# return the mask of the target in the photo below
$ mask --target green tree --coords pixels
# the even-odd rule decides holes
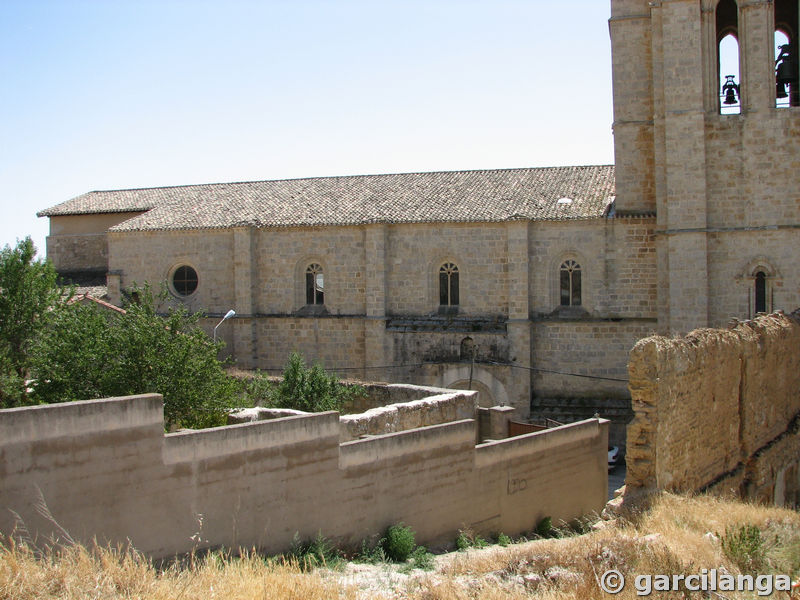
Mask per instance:
[[[214,343],[197,325],[200,314],[191,314],[183,307],[171,308],[165,317],[156,313],[156,300],[148,287],[137,291],[137,301],[127,305],[125,315],[94,306],[66,306],[53,315],[50,326],[37,339],[34,351],[33,371],[37,377],[33,395],[43,402],[56,402],[152,392],[163,394],[165,426],[197,428],[224,425],[228,410],[242,404],[240,385],[226,374],[216,355],[223,343]]]
[[[351,398],[365,395],[365,390],[359,386],[347,386],[340,383],[335,375],[327,373],[321,365],[315,363],[309,370],[301,353],[294,352],[290,356],[283,373],[283,379],[274,390],[271,403],[274,407],[287,408],[309,412],[318,412],[334,410],[341,410],[342,406]]]
[[[27,237],[12,248],[7,245],[0,251],[0,407],[9,407],[28,403],[25,381],[29,376],[31,346],[37,335],[45,328],[49,313],[66,299],[56,283],[57,274],[50,262],[35,260],[36,250],[31,239]]]

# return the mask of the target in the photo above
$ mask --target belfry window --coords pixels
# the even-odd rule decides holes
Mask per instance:
[[[324,277],[322,268],[318,263],[313,263],[307,267],[305,274],[306,300],[306,305],[320,305],[324,304]]]
[[[581,267],[575,260],[567,260],[560,266],[560,306],[581,306]]]
[[[719,114],[739,114],[741,110],[739,57],[738,24],[738,8],[735,0],[721,0],[717,6],[716,16],[717,65],[719,88]]]
[[[800,87],[798,83],[798,31],[800,27],[798,6],[799,0],[774,0],[774,14],[775,18],[774,27],[776,98],[776,107],[800,106]]]
[[[755,313],[763,313],[767,312],[766,274],[762,271],[758,271],[755,275],[755,280],[754,287],[755,285],[754,295]]]
[[[441,307],[455,307],[459,305],[459,271],[457,265],[448,262],[441,265],[439,272],[439,303]]]

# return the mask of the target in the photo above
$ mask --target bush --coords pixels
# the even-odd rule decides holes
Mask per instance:
[[[290,356],[283,373],[283,380],[270,393],[271,398],[269,405],[275,408],[286,408],[310,412],[319,412],[335,410],[340,410],[345,403],[354,397],[366,395],[364,389],[359,386],[346,386],[340,383],[335,375],[327,373],[320,364],[315,364],[309,369],[306,365],[304,357],[300,353],[294,352]]]
[[[476,535],[470,528],[461,530],[460,530],[455,543],[457,550],[462,551],[471,547],[478,548],[483,548],[489,545],[487,541],[479,535]]]
[[[401,523],[387,528],[386,534],[382,541],[382,546],[386,556],[391,560],[397,562],[405,562],[415,549],[415,534],[412,528],[405,526]]]
[[[512,542],[511,538],[505,534],[501,532],[498,536],[497,541],[498,545],[505,547],[511,544]]]
[[[307,542],[301,542],[296,533],[293,541],[292,546],[288,555],[291,561],[295,561],[300,569],[305,571],[320,567],[337,568],[341,566],[343,562],[342,556],[339,550],[326,538],[319,532],[314,540]]]
[[[155,392],[163,395],[165,427],[199,428],[225,425],[228,410],[244,404],[239,394],[239,384],[226,374],[217,356],[222,343],[214,343],[197,325],[200,314],[190,315],[184,307],[170,309],[165,317],[156,313],[156,301],[148,287],[137,291],[138,301],[126,306],[126,314],[108,311],[92,305],[76,304],[51,311],[47,327],[36,339],[31,349],[32,361],[31,369],[36,378],[33,397],[40,402],[50,403]]]
[[[411,556],[413,567],[424,570],[432,570],[434,567],[434,555],[428,551],[424,546],[418,546],[413,552]]]
[[[536,527],[535,532],[539,537],[546,538],[551,536],[553,532],[552,521],[551,517],[547,516],[539,521]]]
[[[729,559],[735,563],[743,573],[755,573],[761,571],[765,563],[765,550],[764,541],[757,526],[753,525],[743,525],[738,528],[730,527],[726,529],[726,533],[721,538],[721,544],[723,551]]]
[[[272,383],[266,374],[260,371],[256,371],[252,378],[246,379],[242,381],[242,392],[248,403],[254,406],[270,406],[275,392],[276,384]]]

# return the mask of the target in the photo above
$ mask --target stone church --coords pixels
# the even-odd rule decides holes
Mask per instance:
[[[240,367],[279,370],[293,349],[346,377],[479,389],[483,404],[513,405],[522,416],[567,406],[591,412],[630,404],[626,378],[627,353],[637,340],[652,333],[684,333],[697,327],[717,327],[761,312],[800,307],[800,87],[798,83],[798,0],[612,0],[610,24],[613,62],[615,165],[335,177],[90,192],[38,213],[51,219],[46,252],[61,274],[79,280],[100,277],[111,302],[119,303],[132,284],[167,282],[173,301],[206,314],[209,331],[232,308],[237,315],[217,330]]]

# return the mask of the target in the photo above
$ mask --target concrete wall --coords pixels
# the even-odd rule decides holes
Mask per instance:
[[[15,529],[15,511],[34,535],[48,535],[54,532],[54,524],[37,513],[36,504],[43,498],[54,520],[78,540],[132,544],[154,558],[206,547],[258,547],[269,553],[286,550],[294,537],[311,538],[320,532],[340,543],[354,545],[400,520],[416,529],[418,542],[433,545],[451,543],[460,528],[471,527],[480,534],[502,531],[512,535],[531,528],[545,515],[557,522],[601,510],[607,497],[606,451],[607,421],[591,420],[556,429],[475,446],[475,420],[465,420],[339,444],[339,415],[334,412],[164,435],[161,398],[156,394],[0,411],[0,533],[9,534]]]
[[[628,429],[626,484],[631,487],[655,488],[682,491],[697,491],[710,487],[719,491],[734,491],[748,497],[794,504],[800,501],[800,481],[796,478],[800,443],[797,433],[800,403],[800,313],[792,316],[773,314],[741,323],[731,330],[701,329],[679,339],[652,337],[639,341],[631,352],[629,370],[635,418]]]

